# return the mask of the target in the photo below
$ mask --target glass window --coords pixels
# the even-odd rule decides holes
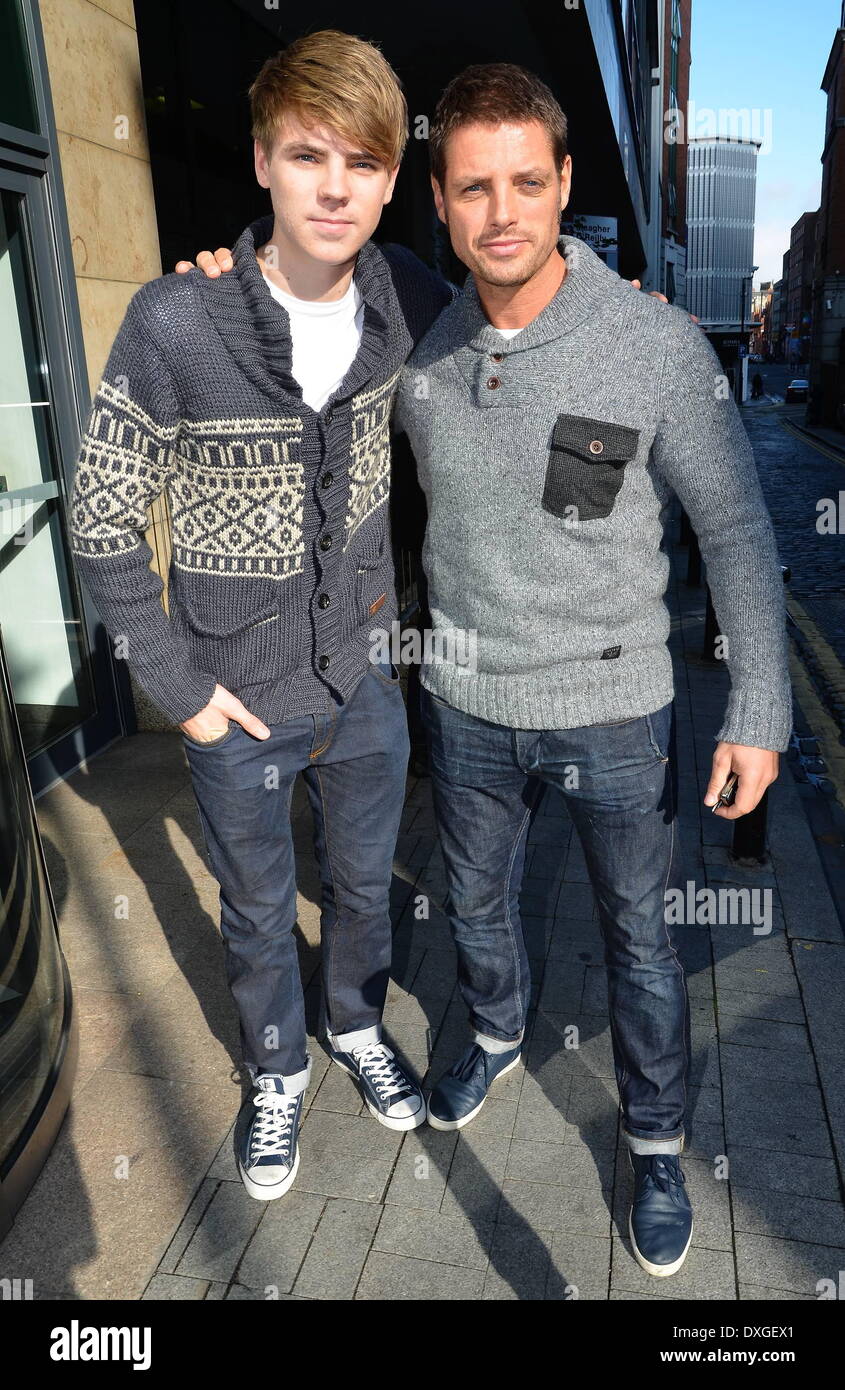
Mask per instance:
[[[95,709],[87,644],[67,548],[50,379],[34,286],[24,195],[6,189],[0,193],[0,321],[4,325],[0,341],[0,621],[16,705],[28,756],[78,725]]]
[[[32,132],[40,132],[25,29],[19,0],[0,0],[0,122]]]

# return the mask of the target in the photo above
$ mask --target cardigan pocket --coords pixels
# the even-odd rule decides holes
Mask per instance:
[[[609,517],[624,479],[625,465],[636,455],[640,431],[631,427],[589,417],[560,414],[555,424],[545,478],[542,500],[543,509],[556,516],[571,520],[571,524]]]

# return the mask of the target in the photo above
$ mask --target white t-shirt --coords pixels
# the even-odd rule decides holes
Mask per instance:
[[[302,388],[304,401],[318,412],[344,378],[357,352],[361,337],[365,305],[353,278],[343,298],[331,301],[310,301],[297,298],[280,289],[264,275],[272,296],[287,310],[290,321],[292,340],[292,373]]]
[[[498,328],[496,331],[502,336],[507,339],[511,338],[524,330],[521,328]]]

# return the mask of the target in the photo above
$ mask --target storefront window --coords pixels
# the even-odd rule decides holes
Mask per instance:
[[[3,0],[0,4],[0,122],[5,124],[32,132],[38,132],[39,128],[22,13],[18,0]]]
[[[67,550],[57,456],[55,422],[46,352],[35,291],[27,231],[25,195],[11,190],[0,191],[0,350],[0,619],[17,710],[28,757],[81,723],[94,708],[86,639]]]

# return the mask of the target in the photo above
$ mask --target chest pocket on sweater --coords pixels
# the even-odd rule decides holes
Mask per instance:
[[[577,522],[604,518],[610,515],[623,482],[625,466],[636,454],[640,432],[634,428],[589,417],[561,414],[555,424],[545,478],[542,507],[552,514]]]

